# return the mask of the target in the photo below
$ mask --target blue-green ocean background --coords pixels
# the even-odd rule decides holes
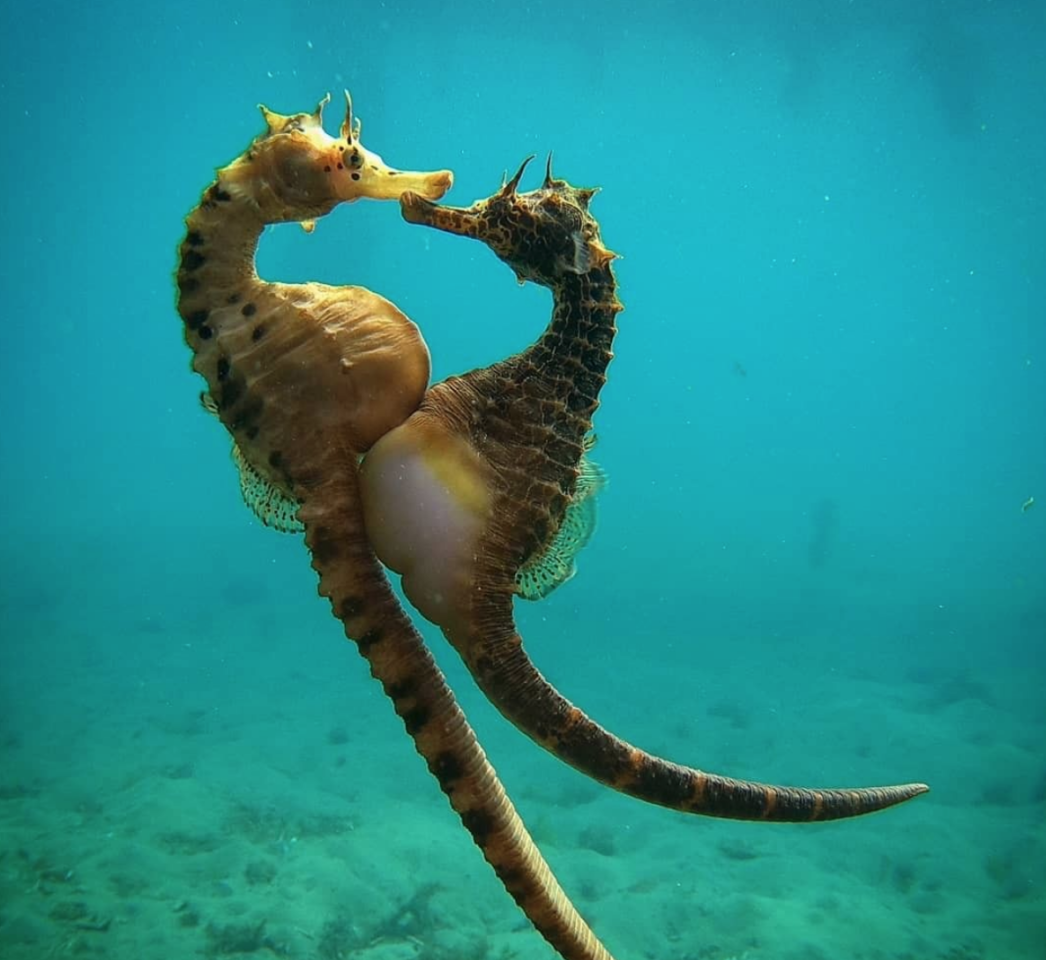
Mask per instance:
[[[425,631],[504,780],[570,893],[618,957],[1046,957],[1046,501],[1046,464],[1045,4],[1029,1],[886,2],[414,3],[13,3],[0,11],[3,219],[0,480],[0,957],[239,956],[221,936],[237,923],[267,925],[243,956],[551,956],[482,863],[316,589],[303,545],[263,528],[241,504],[225,434],[202,410],[174,302],[173,272],[184,219],[214,174],[262,130],[257,102],[290,114],[350,87],[368,146],[396,167],[454,169],[453,204],[488,195],[526,155],[554,150],[558,176],[603,189],[594,203],[626,304],[597,421],[597,458],[610,475],[597,530],[572,583],[518,616],[533,657],[564,693],[617,733],[680,761],[732,775],[820,786],[927,780],[934,791],[910,806],[855,823],[803,828],[693,821],[591,788],[510,728],[482,700],[440,636]],[[263,237],[258,268],[265,278],[363,284],[391,298],[423,328],[438,379],[518,352],[538,335],[550,313],[547,290],[524,287],[484,247],[403,223],[395,204],[361,204],[337,210],[310,236],[288,225]],[[380,892],[367,908],[301,865],[322,854]],[[255,857],[237,848],[236,811],[253,810]]]

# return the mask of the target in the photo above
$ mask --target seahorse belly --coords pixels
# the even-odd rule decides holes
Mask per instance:
[[[425,416],[417,414],[376,442],[361,466],[360,483],[367,533],[375,552],[385,565],[402,575],[403,590],[412,604],[430,621],[449,629],[460,614],[472,581],[475,548],[489,517],[492,497],[486,479],[487,468],[467,442]]]

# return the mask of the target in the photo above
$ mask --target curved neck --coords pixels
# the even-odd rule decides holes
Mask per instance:
[[[553,312],[549,325],[539,340],[523,353],[551,376],[574,378],[583,369],[587,375],[602,374],[611,358],[611,348],[615,332],[615,315],[623,309],[616,296],[616,284],[609,263],[583,274],[566,273],[552,289],[554,300]]]
[[[468,439],[497,480],[486,534],[474,560],[473,590],[465,605],[469,612],[465,626],[447,633],[452,644],[464,653],[487,648],[491,635],[514,635],[511,598],[516,591],[515,578],[521,563],[547,545],[558,529],[577,484],[578,468],[612,354],[616,314],[622,310],[609,260],[582,274],[566,273],[552,287],[554,302],[550,323],[540,338],[520,355],[433,388],[423,407],[434,412],[441,408],[455,410]]]
[[[259,239],[265,224],[260,211],[249,199],[233,197],[222,185],[220,178],[207,188],[197,206],[186,219],[187,232],[179,250],[180,256],[177,276],[179,312],[190,326],[195,328],[205,322],[207,313],[217,307],[234,304],[247,297],[261,282],[255,270],[255,256]]]
[[[529,372],[520,385],[523,396],[553,397],[566,405],[566,410],[554,417],[555,432],[562,437],[570,435],[578,444],[591,428],[591,418],[598,404],[598,396],[606,378],[606,369],[612,357],[612,346],[616,331],[615,317],[623,308],[616,296],[616,284],[609,262],[583,274],[565,273],[552,288],[554,301],[552,315],[548,326],[539,339],[514,360],[526,365]]]

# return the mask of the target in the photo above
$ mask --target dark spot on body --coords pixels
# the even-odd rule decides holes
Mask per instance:
[[[505,863],[500,863],[494,866],[494,871],[498,877],[506,887],[519,886],[524,880],[524,874],[511,864]]]
[[[241,312],[244,317],[252,317],[257,311],[256,304],[249,302],[243,305]]]
[[[405,680],[395,681],[391,682],[385,686],[385,692],[392,700],[397,701],[413,696],[416,691],[416,686],[412,680],[407,679]]]
[[[342,544],[336,537],[322,537],[313,535],[309,548],[315,560],[323,566],[330,563],[342,555]]]
[[[223,381],[229,376],[230,366],[228,361],[224,356],[218,359],[217,368],[217,377],[219,381]]]
[[[213,336],[213,332],[211,328],[205,324],[202,324],[196,331],[199,337],[204,340],[209,340]]]
[[[349,596],[341,599],[338,603],[335,609],[336,616],[343,621],[351,620],[358,616],[363,609],[363,603],[361,599],[357,597]],[[362,651],[364,639],[360,638],[357,642],[360,646]],[[370,642],[376,642],[379,637]]]
[[[201,284],[197,278],[183,275],[179,275],[177,282],[181,294],[187,294],[195,292]]]
[[[328,173],[330,173],[332,169],[330,165],[325,165],[324,167],[324,171]]]
[[[271,467],[275,469],[281,469],[283,461],[282,453],[279,451],[271,451],[268,457],[268,462]]]
[[[256,343],[261,340],[265,333],[265,326],[259,323],[253,330],[251,335],[252,341]]]
[[[431,717],[430,712],[427,707],[421,705],[417,705],[405,711],[401,715],[406,730],[408,734],[413,735],[421,730],[429,721]]]
[[[382,638],[385,636],[382,632],[380,627],[373,626],[355,642],[360,649],[360,654],[366,654],[370,648],[377,644],[382,642]]]
[[[529,895],[527,879],[523,872],[508,864],[494,864],[494,870],[503,885],[518,905],[523,906]]]
[[[196,230],[190,230],[186,236],[186,243],[191,246],[195,247],[203,245],[205,241],[201,233]]]
[[[241,400],[233,411],[233,403],[226,404],[225,392],[234,384],[238,398],[243,393],[244,385],[241,377],[232,376],[223,387],[223,409],[230,408],[231,418],[227,423],[230,430],[236,433],[243,432],[247,438],[252,440],[256,438],[258,433],[258,423],[264,407],[262,400],[255,396],[249,396]]]
[[[360,180],[360,175],[358,172],[354,172],[351,174],[351,178],[356,181]]]
[[[184,254],[182,260],[182,266],[184,270],[191,272],[196,270],[206,262],[206,257],[201,254],[196,250],[190,248]]]
[[[511,886],[505,883],[505,888],[518,906],[523,907],[528,897],[528,892],[523,888]]]
[[[234,292],[229,294],[226,300],[227,304],[233,305],[239,302],[240,298],[240,293]]]
[[[460,779],[463,772],[460,762],[455,754],[449,751],[444,751],[437,755],[428,762],[429,770],[437,779],[445,791],[456,781]]]
[[[466,810],[461,816],[463,824],[473,837],[476,843],[481,847],[485,847],[493,828],[493,824],[489,815],[482,810]]]
[[[190,312],[185,318],[186,325],[192,330],[198,330],[207,320],[209,316],[209,311],[205,309],[201,309]]]
[[[232,200],[232,196],[217,183],[212,185],[208,192],[211,199],[221,202],[228,202]]]
[[[245,387],[244,380],[240,377],[235,377],[225,381],[221,393],[221,402],[223,409],[230,408],[240,400],[243,394]],[[221,379],[220,373],[221,361],[219,361],[219,379]]]

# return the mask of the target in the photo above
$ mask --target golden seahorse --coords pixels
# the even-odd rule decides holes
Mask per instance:
[[[602,243],[599,226],[589,209],[594,189],[577,189],[551,175],[551,157],[541,189],[522,194],[517,189],[526,165],[493,196],[466,209],[442,207],[414,192],[402,196],[405,219],[481,240],[514,270],[519,281],[530,280],[552,289],[554,303],[550,324],[536,343],[517,356],[431,387],[417,412],[377,442],[363,462],[361,481],[367,533],[380,560],[403,576],[404,593],[427,618],[440,626],[487,696],[508,719],[546,749],[594,779],[637,798],[685,812],[737,819],[804,821],[844,818],[883,809],[927,791],[924,784],[848,789],[821,789],[775,786],[717,776],[660,759],[612,735],[561,695],[534,667],[514,626],[513,597],[521,591],[519,571],[541,566],[551,557],[555,569],[563,570],[562,526],[590,497],[593,486],[583,459],[620,312],[612,263],[615,257]]]
[[[256,245],[266,224],[320,218],[342,203],[364,198],[395,199],[406,190],[437,199],[451,186],[450,172],[407,173],[391,169],[362,146],[349,102],[338,138],[322,130],[322,102],[314,112],[285,116],[263,109],[267,130],[238,158],[222,169],[188,218],[177,275],[178,303],[195,369],[208,383],[207,401],[233,436],[251,497],[261,488],[272,491],[274,502],[296,505],[282,520],[303,526],[320,590],[384,688],[418,750],[483,853],[534,926],[567,960],[610,960],[610,956],[566,897],[525,829],[426,647],[398,602],[366,538],[359,500],[357,465],[359,456],[416,409],[426,388],[430,369],[428,351],[415,325],[386,299],[359,287],[265,282],[255,272]]]

